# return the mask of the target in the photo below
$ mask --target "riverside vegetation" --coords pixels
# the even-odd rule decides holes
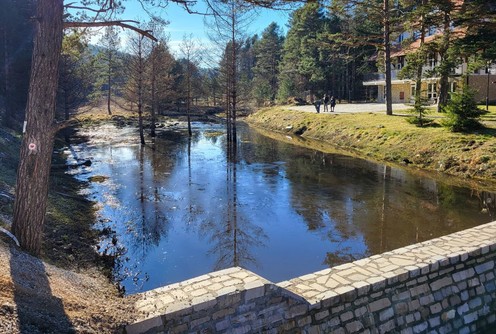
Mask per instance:
[[[68,322],[76,332],[85,333],[90,332],[111,333],[131,322],[138,316],[133,309],[133,296],[121,297],[117,288],[108,280],[112,262],[98,255],[96,249],[98,234],[92,227],[94,219],[93,204],[77,192],[83,185],[65,173],[64,160],[54,154],[49,195],[50,201],[46,218],[42,262],[16,249],[10,240],[0,233],[0,266],[5,269],[0,272],[0,332],[18,333],[26,330],[31,333],[66,332]],[[292,111],[284,107],[274,107],[260,110],[246,118],[247,123],[266,130],[268,135],[327,152],[339,152],[388,163],[405,165],[418,171],[427,170],[455,176],[452,180],[473,186],[495,189],[496,165],[494,154],[496,147],[496,107],[483,117],[484,129],[472,134],[453,133],[438,125],[441,115],[434,115],[434,126],[420,128],[407,122],[404,116],[388,116],[376,113],[338,114],[320,114]],[[20,136],[0,128],[0,226],[8,229],[11,218]],[[106,115],[104,109],[85,113],[78,116],[82,124],[105,121],[133,123],[133,115],[128,112],[114,112],[113,116]],[[62,147],[66,144],[59,138],[57,147]],[[18,319],[29,320],[20,327]],[[105,300],[104,304],[93,301]],[[63,306],[60,313],[60,302]]]
[[[275,107],[263,109],[249,116],[245,121],[254,126],[288,135],[298,135],[305,138],[318,140],[319,144],[291,140],[302,145],[309,145],[320,150],[331,152],[340,149],[348,154],[375,161],[406,166],[414,170],[436,172],[441,177],[454,176],[451,181],[469,186],[491,190],[496,189],[496,107],[492,106],[489,112],[482,115],[481,121],[484,127],[470,133],[457,133],[451,132],[440,124],[446,115],[433,112],[429,114],[431,120],[427,127],[419,127],[408,122],[409,115],[396,115],[390,116],[380,113],[320,114],[297,112],[284,107]]]

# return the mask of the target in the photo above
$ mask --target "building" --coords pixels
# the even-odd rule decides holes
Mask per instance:
[[[461,80],[465,79],[470,87],[475,91],[475,98],[477,102],[485,103],[487,98],[491,102],[496,102],[496,64],[491,64],[484,68],[468,74],[468,64],[464,59],[460,59],[460,64],[452,73],[449,78],[449,92],[455,92],[462,84]],[[391,53],[391,57],[392,103],[413,103],[416,89],[416,82],[414,78],[407,78],[402,75],[401,71],[406,64],[408,54],[419,49],[420,45],[419,38],[406,47],[399,48],[400,43],[410,35],[405,32],[398,37],[397,41],[392,45],[397,47],[397,50]],[[438,53],[433,53],[428,56],[422,70],[423,72],[421,91],[421,95],[429,104],[437,104],[439,88],[440,77],[434,75],[434,70],[440,62],[441,58]],[[385,102],[385,74],[379,73],[374,73],[365,76],[363,84],[366,90],[367,100],[383,103]],[[425,44],[431,43],[442,38],[444,32],[434,29],[429,29],[424,40]],[[452,29],[452,38],[459,38],[465,34],[461,29]]]

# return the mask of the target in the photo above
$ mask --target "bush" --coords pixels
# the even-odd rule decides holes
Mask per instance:
[[[453,132],[466,132],[483,127],[479,120],[480,116],[482,115],[483,111],[477,108],[476,102],[474,98],[474,93],[469,89],[464,87],[463,91],[460,93],[452,93],[451,98],[448,103],[442,110],[447,113],[447,117],[443,123],[444,126],[448,128]]]

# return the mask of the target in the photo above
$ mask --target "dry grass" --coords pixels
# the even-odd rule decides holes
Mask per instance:
[[[372,113],[340,114],[330,115],[298,112],[289,110],[282,107],[275,107],[261,110],[247,118],[247,122],[256,126],[292,135],[299,134],[306,138],[319,140],[362,157],[385,162],[405,165],[416,168],[440,172],[459,177],[465,180],[485,180],[485,186],[496,189],[496,140],[495,136],[496,132],[496,107],[483,117],[483,121],[486,127],[475,133],[466,134],[450,132],[439,125],[441,119],[445,115],[432,112],[427,116],[435,119],[432,126],[421,128],[407,122],[407,116],[388,116],[384,114]]]

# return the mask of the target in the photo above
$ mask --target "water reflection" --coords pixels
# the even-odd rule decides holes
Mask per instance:
[[[96,176],[105,176],[104,182],[91,182],[91,196],[100,203],[98,228],[106,232],[101,242],[101,251],[118,255],[115,272],[128,293],[147,290],[231,266],[242,266],[276,282],[321,269],[436,237],[494,220],[496,194],[452,186],[432,179],[416,177],[404,170],[336,154],[328,154],[306,149],[268,138],[253,130],[238,128],[239,140],[234,148],[226,150],[226,137],[221,126],[196,124],[193,136],[190,140],[183,130],[162,131],[149,146],[136,145],[136,135],[131,129],[99,128],[81,130],[91,141],[75,148],[81,157],[94,161],[79,177],[85,179]]]

